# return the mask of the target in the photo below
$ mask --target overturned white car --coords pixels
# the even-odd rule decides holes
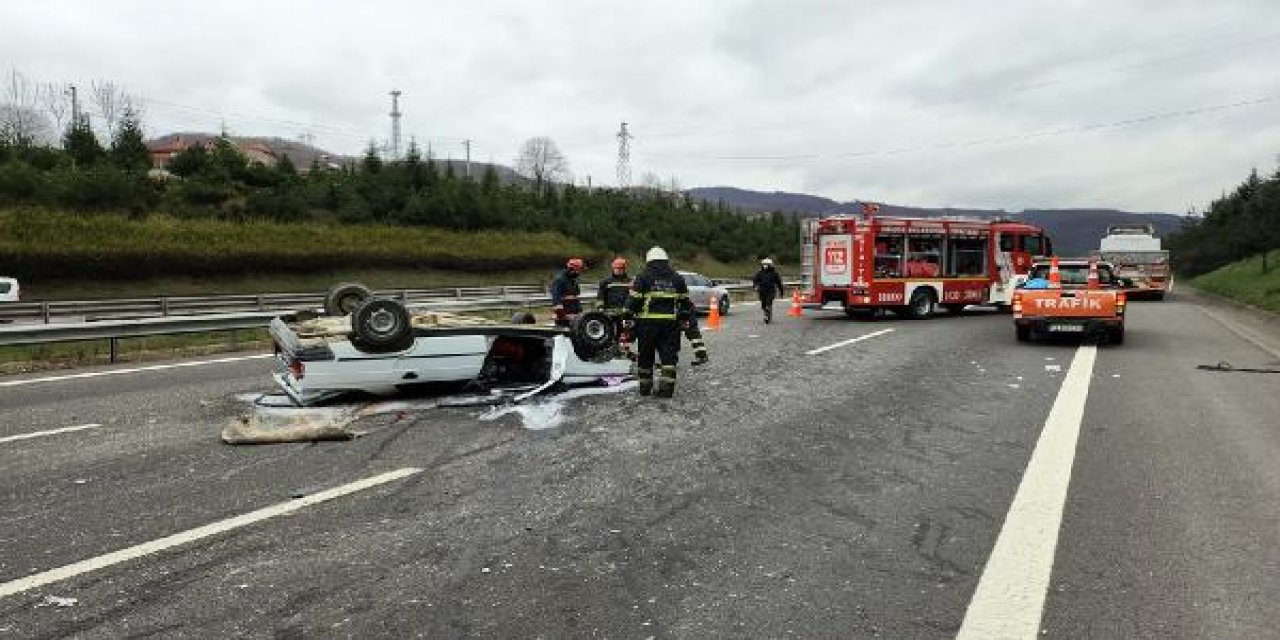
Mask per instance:
[[[395,300],[376,298],[362,285],[344,284],[332,289],[326,299],[324,316],[304,311],[275,318],[270,325],[275,350],[275,382],[298,405],[312,405],[346,394],[361,393],[385,396],[426,385],[453,383],[476,388],[512,390],[516,403],[558,384],[580,385],[627,377],[631,365],[620,346],[618,321],[602,312],[585,312],[568,328],[534,324],[533,315],[519,312],[506,324],[479,317],[412,309]]]

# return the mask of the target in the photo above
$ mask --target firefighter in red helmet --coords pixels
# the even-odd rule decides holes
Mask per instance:
[[[569,326],[574,318],[582,312],[581,299],[581,291],[578,279],[584,268],[584,262],[579,258],[572,258],[567,261],[565,269],[555,278],[550,287],[550,296],[557,326]]]

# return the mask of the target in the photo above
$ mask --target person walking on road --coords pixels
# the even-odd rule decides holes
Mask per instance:
[[[550,294],[556,326],[569,327],[572,322],[582,311],[580,285],[578,281],[579,276],[584,267],[583,261],[578,258],[572,258],[567,262],[565,270],[555,278],[550,287]]]
[[[764,322],[769,324],[772,320],[772,306],[776,293],[779,298],[785,296],[782,280],[770,258],[764,258],[761,262],[761,269],[753,276],[753,287],[757,292],[764,315]]]
[[[627,305],[628,315],[634,318],[636,336],[638,341],[637,372],[640,394],[669,398],[674,394],[681,335],[681,316],[695,313],[686,282],[671,266],[667,253],[660,247],[653,247],[646,254],[646,268],[634,279]],[[656,359],[661,365],[655,393],[653,374]]]

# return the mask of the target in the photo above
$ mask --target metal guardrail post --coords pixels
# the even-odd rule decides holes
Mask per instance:
[[[169,316],[169,302],[170,302],[168,297],[161,297],[161,316]]]
[[[118,360],[118,338],[112,336],[109,340],[109,362],[115,364]]]
[[[457,288],[453,291],[455,291],[455,297],[461,300],[462,296],[462,290],[461,288]]]
[[[265,311],[264,301],[264,297],[262,294],[258,294],[256,298],[257,306],[257,311]]]
[[[399,293],[399,299],[402,304],[407,304],[409,299],[408,292],[409,291],[401,289]]]
[[[47,301],[41,304],[41,313],[44,324],[50,324],[50,305]]]

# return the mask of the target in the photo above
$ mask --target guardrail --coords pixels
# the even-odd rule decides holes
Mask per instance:
[[[72,301],[24,302],[0,304],[0,322],[41,322],[48,324],[59,318],[82,318],[86,320],[157,317],[264,311],[286,311],[323,306],[325,293],[267,293],[200,296],[171,296],[148,298]],[[438,289],[399,289],[375,291],[376,296],[396,299],[407,304],[441,302],[450,300],[465,301],[499,298],[506,299],[532,298],[545,295],[545,290],[539,285],[507,285],[495,287],[461,287]]]

